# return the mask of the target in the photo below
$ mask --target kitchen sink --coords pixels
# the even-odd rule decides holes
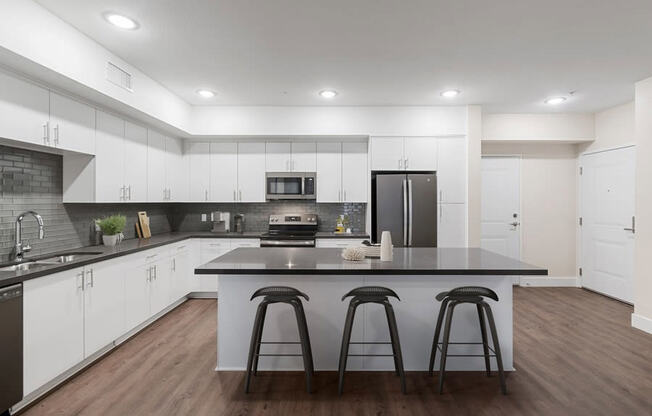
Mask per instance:
[[[97,255],[102,254],[101,252],[77,252],[73,253],[69,253],[61,254],[50,257],[43,259],[38,260],[34,263],[43,264],[41,265],[50,264],[64,264],[81,260],[93,257]]]
[[[20,263],[3,267],[0,268],[0,271],[7,271],[11,272],[20,271],[25,271],[30,270],[37,267],[41,267],[45,266],[36,262],[31,261],[29,262]]]

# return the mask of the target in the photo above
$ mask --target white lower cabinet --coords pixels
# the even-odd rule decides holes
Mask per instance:
[[[149,302],[150,290],[151,264],[139,258],[126,263],[125,273],[127,277],[125,281],[125,307],[126,327],[130,329],[136,327],[146,321],[149,317],[150,306]]]
[[[438,204],[438,229],[437,231],[438,247],[466,247],[466,204]]]
[[[345,248],[353,246],[361,246],[364,239],[355,239],[351,238],[337,237],[339,238],[321,239],[316,239],[316,248]]]
[[[170,301],[175,302],[188,294],[188,293],[196,291],[195,285],[194,272],[191,268],[190,249],[190,239],[186,243],[173,247],[170,251],[170,270],[172,287],[170,291],[171,296]]]
[[[207,263],[213,259],[222,255],[230,251],[231,249],[231,244],[229,239],[200,239],[200,265]],[[203,292],[216,292],[218,289],[218,275],[199,275],[199,290]]]

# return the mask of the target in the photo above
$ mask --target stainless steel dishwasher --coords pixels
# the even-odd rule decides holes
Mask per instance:
[[[0,410],[0,414],[23,399],[23,291],[22,284],[17,284],[0,288]]]

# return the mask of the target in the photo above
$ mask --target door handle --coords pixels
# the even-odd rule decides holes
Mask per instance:
[[[635,231],[635,218],[633,215],[631,218],[631,228],[624,228],[625,231],[631,231],[634,235]]]
[[[515,227],[521,224],[518,222],[513,222],[509,224],[514,227]]]

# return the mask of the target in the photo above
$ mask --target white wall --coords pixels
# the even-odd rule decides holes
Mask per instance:
[[[483,141],[541,141],[572,142],[591,141],[595,136],[593,114],[582,114],[557,113],[553,114],[483,114]]]
[[[578,144],[579,153],[596,151],[628,145],[635,143],[635,138],[634,101],[596,113],[595,116],[595,142],[584,144]]]
[[[482,142],[482,155],[521,155],[521,247],[521,259],[526,262],[548,268],[550,277],[576,277],[576,237],[575,233],[576,223],[576,150],[573,144],[524,143],[512,144]]]

